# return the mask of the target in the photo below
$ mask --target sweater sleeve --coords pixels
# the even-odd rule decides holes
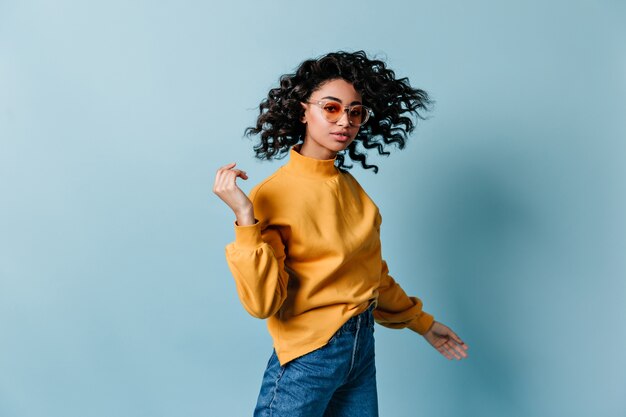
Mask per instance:
[[[403,328],[407,327],[420,334],[426,333],[430,328],[434,320],[433,316],[427,313],[422,310],[422,301],[416,297],[409,297],[404,291],[389,274],[388,267],[383,259],[382,264],[378,302],[377,306],[373,313],[376,322],[386,327],[393,328]]]
[[[241,302],[245,309],[253,316],[259,318],[266,318],[272,316],[279,310],[287,295],[287,289],[288,275],[284,268],[285,250],[284,245],[277,230],[269,227],[264,227],[259,222],[249,226],[241,226],[235,225],[235,241],[226,246],[226,259],[235,280],[238,293]]]

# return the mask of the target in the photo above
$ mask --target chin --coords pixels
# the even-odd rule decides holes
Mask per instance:
[[[352,140],[344,143],[339,143],[338,146],[339,150],[344,150],[348,148],[352,143]]]

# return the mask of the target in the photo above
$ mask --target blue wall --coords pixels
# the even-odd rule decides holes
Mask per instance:
[[[250,140],[242,138],[243,129],[255,121],[256,106],[282,73],[292,71],[301,60],[337,49],[362,50],[387,59],[389,65],[437,100],[429,120],[422,123],[405,151],[374,160],[382,167],[378,176],[356,168],[355,174],[383,212],[383,247],[393,275],[440,320],[454,328],[471,346],[469,361],[449,363],[412,332],[377,328],[380,405],[382,416],[557,417],[626,416],[626,273],[625,166],[626,144],[626,4],[621,1],[519,1],[274,2],[132,1],[0,1],[0,415],[4,417],[250,416],[271,346],[264,323],[248,316],[240,305],[223,255],[224,245],[233,239],[231,213],[210,191],[216,167],[235,160],[251,175],[246,190],[281,165],[254,161]]]

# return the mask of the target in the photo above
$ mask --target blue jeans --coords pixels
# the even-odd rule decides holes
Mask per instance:
[[[257,417],[378,417],[378,412],[373,329],[374,321],[371,308],[352,318],[341,327],[325,346],[289,362],[281,366],[274,351],[268,362],[254,414]]]

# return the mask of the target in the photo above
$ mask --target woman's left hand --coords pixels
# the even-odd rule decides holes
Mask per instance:
[[[469,347],[449,328],[441,323],[435,321],[428,332],[427,332],[422,336],[444,356],[450,360],[455,359],[460,360],[468,356],[466,352]]]

